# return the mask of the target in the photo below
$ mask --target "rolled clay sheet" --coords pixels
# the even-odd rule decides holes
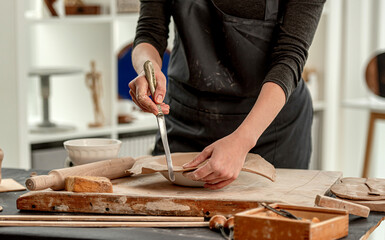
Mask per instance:
[[[348,177],[346,178],[342,178],[340,183],[334,184],[330,189],[332,193],[341,198],[355,200],[374,201],[385,200],[385,179],[379,178],[362,178]]]
[[[158,156],[146,156],[137,158],[135,163],[131,169],[126,170],[126,172],[132,174],[136,175],[141,174],[149,174],[157,172],[162,172],[167,171],[167,165],[165,155]],[[276,175],[275,167],[260,156],[261,155],[249,153],[246,157],[244,165],[242,171],[258,174],[271,180],[271,181],[275,181]],[[183,164],[189,162],[195,158],[200,152],[188,152],[186,153],[173,153],[171,154],[173,165],[174,172],[182,172],[191,171],[196,169],[206,163],[206,161],[202,163],[196,167],[192,168],[183,168]]]

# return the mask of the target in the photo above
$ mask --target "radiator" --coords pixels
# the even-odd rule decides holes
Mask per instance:
[[[119,138],[122,142],[121,148],[119,153],[119,157],[130,156],[134,158],[141,156],[147,155],[151,155],[151,153],[154,147],[155,143],[155,138],[156,134],[151,134],[147,135],[137,136],[123,137],[119,137]]]

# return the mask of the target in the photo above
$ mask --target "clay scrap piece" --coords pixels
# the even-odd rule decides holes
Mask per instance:
[[[3,179],[0,185],[0,193],[5,192],[23,191],[27,189],[22,185],[11,178],[6,178],[8,179]]]
[[[368,187],[370,191],[368,193],[369,195],[384,196],[385,196],[385,179],[375,178],[368,178],[365,183]]]
[[[375,178],[356,178],[350,177],[348,178],[342,178],[340,183],[336,184],[331,187],[331,192],[337,196],[341,198],[355,200],[361,200],[372,201],[385,200],[384,187],[385,189],[385,179]],[[377,193],[375,194],[369,194],[371,193]]]
[[[164,155],[159,156],[149,156],[137,158],[135,163],[131,169],[126,170],[127,173],[134,174],[149,174],[151,173],[167,171],[166,159]],[[271,181],[275,181],[276,176],[276,172],[274,166],[261,157],[260,155],[256,154],[248,153],[242,171],[254,173],[270,179]],[[200,153],[196,152],[190,152],[188,153],[173,153],[171,154],[173,162],[174,172],[181,172],[192,171],[205,164],[205,162],[201,163],[198,167],[192,168],[183,168],[182,165],[190,161]]]
[[[107,178],[106,177],[86,176],[70,176],[65,178],[65,190],[67,191],[78,192],[84,192],[105,193],[112,193],[113,191],[112,185],[111,181]]]

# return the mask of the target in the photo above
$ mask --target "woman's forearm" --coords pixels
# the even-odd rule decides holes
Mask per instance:
[[[239,140],[243,142],[249,149],[253,148],[262,134],[275,118],[283,107],[285,103],[286,99],[285,94],[282,88],[278,85],[272,82],[268,82],[263,85],[260,94],[257,100],[252,109],[246,118],[233,134],[237,135]]]
[[[143,71],[143,64],[148,60],[149,60],[153,63],[154,67],[156,70],[160,70],[162,66],[162,60],[156,48],[150,44],[146,43],[139,43],[134,49],[132,53],[132,60],[133,66],[138,75],[139,74]]]

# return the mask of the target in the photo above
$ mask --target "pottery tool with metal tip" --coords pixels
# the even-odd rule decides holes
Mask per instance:
[[[280,209],[278,210],[264,203],[260,203],[260,205],[269,210],[272,211],[277,214],[281,216],[286,217],[292,219],[300,220],[302,219],[298,217],[287,211],[283,209]]]
[[[163,113],[160,104],[157,104],[158,112],[156,116],[164,149],[166,157],[167,164],[169,177],[170,181],[175,181],[175,179],[172,162],[170,150],[167,137],[167,133],[164,114]],[[149,60],[144,63],[144,69],[147,81],[148,82],[151,94],[154,98],[154,95],[156,87],[156,81],[154,69],[152,64]]]

